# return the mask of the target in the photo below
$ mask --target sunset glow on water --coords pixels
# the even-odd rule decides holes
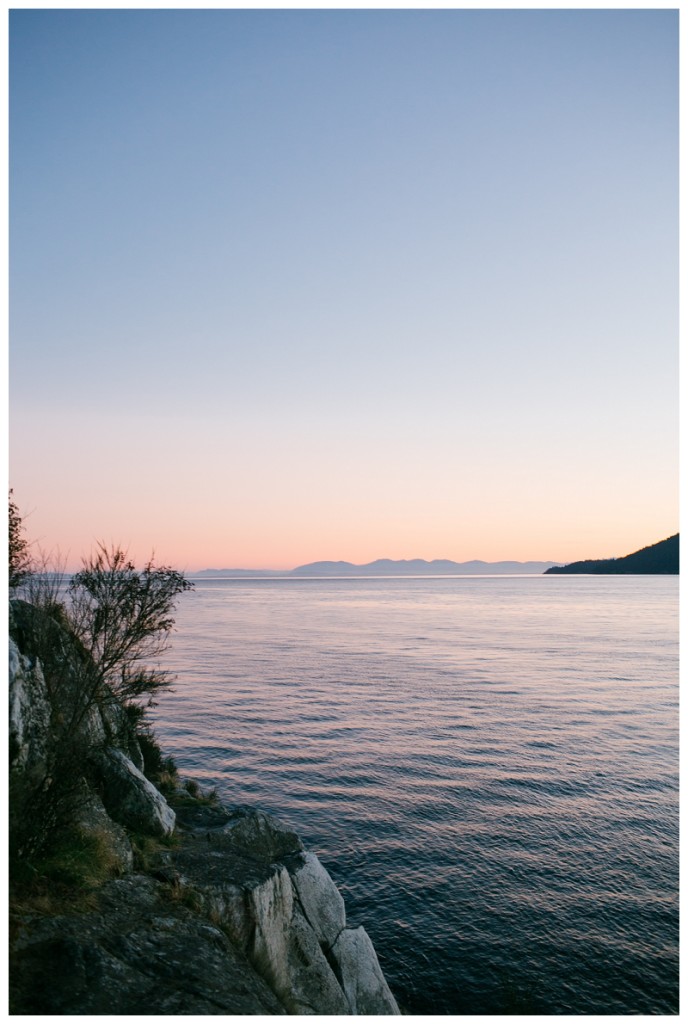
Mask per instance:
[[[204,581],[181,602],[170,666],[180,674],[175,693],[164,696],[154,713],[157,733],[184,772],[217,789],[225,802],[256,804],[290,822],[325,863],[344,894],[349,918],[369,930],[388,978],[402,1005],[413,1013],[676,1013],[678,996],[678,580],[658,577],[484,578]]]

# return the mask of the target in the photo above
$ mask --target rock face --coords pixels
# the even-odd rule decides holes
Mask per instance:
[[[51,707],[41,663],[21,654],[14,640],[10,636],[9,643],[9,737],[10,767],[23,772],[30,772],[41,768],[45,763],[51,714]]]
[[[289,859],[288,866],[293,886],[304,914],[321,945],[326,948],[332,948],[346,925],[346,918],[343,898],[331,878],[315,855],[311,853],[304,853]]]
[[[307,1015],[400,1014],[364,928],[348,928],[343,898],[316,855],[305,850],[297,834],[266,813],[246,808],[228,809],[179,789],[168,802],[142,772],[141,750],[123,707],[107,697],[102,703],[83,698],[90,666],[74,640],[59,623],[23,602],[12,602],[9,681],[12,820],[20,820],[37,807],[32,801],[68,765],[70,824],[79,846],[88,834],[107,846],[110,868],[122,875],[97,890],[95,910],[59,916],[13,917],[14,938],[11,947],[11,1013],[16,1014],[76,1015],[300,1014]],[[157,838],[160,850],[145,875],[133,873],[132,834]],[[54,751],[76,731],[70,758],[61,760]]]

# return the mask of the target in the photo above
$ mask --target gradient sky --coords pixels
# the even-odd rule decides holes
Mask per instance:
[[[76,565],[97,539],[122,543],[139,561],[150,554],[189,570],[210,566],[286,568],[315,559],[427,558],[568,560],[626,554],[678,529],[678,14],[669,10],[371,11],[14,10],[10,16],[10,481],[30,536]]]

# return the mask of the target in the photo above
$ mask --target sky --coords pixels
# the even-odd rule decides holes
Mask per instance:
[[[150,557],[189,571],[209,567],[289,568],[318,559],[418,558],[552,560],[621,556],[678,530],[678,14],[670,10],[16,10],[10,11],[10,207],[9,482],[32,541],[73,568],[99,541],[121,544],[140,562]]]

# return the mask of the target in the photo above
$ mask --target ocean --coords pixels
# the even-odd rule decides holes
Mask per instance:
[[[374,942],[383,970],[404,1012],[415,1014],[676,1014],[678,1001],[678,577],[506,576],[498,577],[203,579],[179,601],[173,645],[164,662],[177,676],[175,690],[162,694],[151,718],[164,751],[174,756],[182,773],[216,789],[224,803],[256,805],[291,825],[327,868],[343,893],[350,925],[363,924]]]

